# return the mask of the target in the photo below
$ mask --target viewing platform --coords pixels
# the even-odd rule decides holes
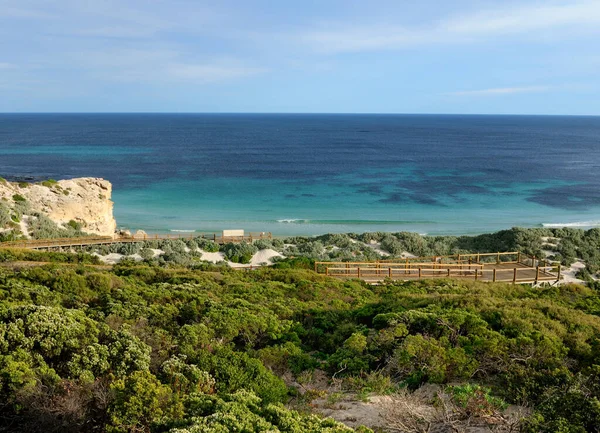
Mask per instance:
[[[386,279],[395,280],[413,280],[443,278],[469,279],[474,281],[505,282],[516,284],[524,284],[557,283],[561,277],[561,264],[554,265],[519,252],[499,252],[493,253],[461,254],[449,256],[419,257],[391,260],[384,260],[369,262],[315,262],[315,272],[342,279],[353,279],[357,278],[369,282],[379,282]]]

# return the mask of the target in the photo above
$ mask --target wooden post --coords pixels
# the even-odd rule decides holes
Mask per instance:
[[[493,270],[493,282],[496,282],[496,271],[498,270],[494,269]]]
[[[557,281],[559,281],[561,277],[561,264],[559,264],[558,267],[558,272]]]
[[[360,280],[361,275],[361,271],[360,273],[361,268],[358,266],[357,267],[357,275]]]
[[[521,261],[521,254],[522,253],[518,252],[517,259],[517,263],[520,263]]]
[[[480,255],[481,254],[477,253],[477,262],[479,265],[480,261]]]
[[[329,276],[329,268],[327,265],[326,270],[326,276]]]
[[[421,279],[422,275],[422,269],[419,265],[418,272],[419,270],[418,274],[418,278]]]
[[[513,281],[513,285],[516,284],[517,276],[517,268],[514,268]]]
[[[477,281],[478,277],[478,273],[479,271],[476,267],[475,270],[475,281]]]
[[[536,268],[536,275],[535,284],[537,284],[539,279],[539,264]]]
[[[535,267],[536,265],[536,257],[534,256],[532,256],[532,267]]]
[[[388,269],[388,275],[391,280],[392,277],[392,269],[390,266]]]
[[[450,272],[451,272],[449,267],[447,271],[447,276],[450,277]]]
[[[500,252],[498,252],[497,255],[497,264],[501,263],[500,262]]]

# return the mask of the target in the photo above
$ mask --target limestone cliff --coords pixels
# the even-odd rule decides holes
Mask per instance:
[[[12,207],[18,202],[27,203],[31,211],[45,214],[56,223],[63,226],[71,221],[75,221],[81,225],[84,232],[102,235],[113,235],[116,228],[116,222],[113,216],[113,204],[111,200],[112,186],[109,181],[99,178],[77,178],[68,180],[54,181],[48,181],[37,184],[11,182],[0,180],[0,202]]]

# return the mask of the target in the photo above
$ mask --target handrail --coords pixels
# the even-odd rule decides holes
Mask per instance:
[[[189,240],[197,238],[210,239],[217,243],[238,242],[259,240],[266,239],[272,239],[272,234],[269,232],[258,232],[243,236],[228,236],[224,237],[215,233],[209,238],[201,234],[192,233],[187,235],[141,235],[121,236],[117,235],[111,236],[85,236],[73,238],[59,238],[27,240],[23,240],[0,242],[0,248],[45,248],[65,246],[79,246],[100,244],[127,243],[140,242],[154,240],[175,240],[182,239]]]
[[[314,265],[315,272],[320,272],[333,277],[348,278],[377,279],[388,278],[395,279],[449,278],[453,277],[464,278],[493,282],[530,283],[534,284],[547,281],[559,281],[561,277],[561,267],[549,264],[546,260],[540,260],[519,252],[498,252],[496,253],[474,253],[455,255],[457,263],[444,263],[440,261],[424,262],[412,262],[406,259],[400,261],[342,262],[331,262],[317,261]],[[496,261],[480,261],[481,257],[496,257]],[[511,255],[516,256],[516,260],[507,261],[500,259]]]

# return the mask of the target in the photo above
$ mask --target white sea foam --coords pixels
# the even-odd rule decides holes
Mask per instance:
[[[304,219],[280,219],[276,221],[279,223],[304,223],[309,221],[305,219]]]
[[[596,227],[600,226],[600,221],[596,220],[597,221],[583,221],[579,222],[559,223],[543,223],[542,226],[546,228],[550,228],[573,227]]]
[[[172,229],[169,231],[173,232],[188,233],[192,233],[196,231],[194,230],[182,230],[176,229]]]

